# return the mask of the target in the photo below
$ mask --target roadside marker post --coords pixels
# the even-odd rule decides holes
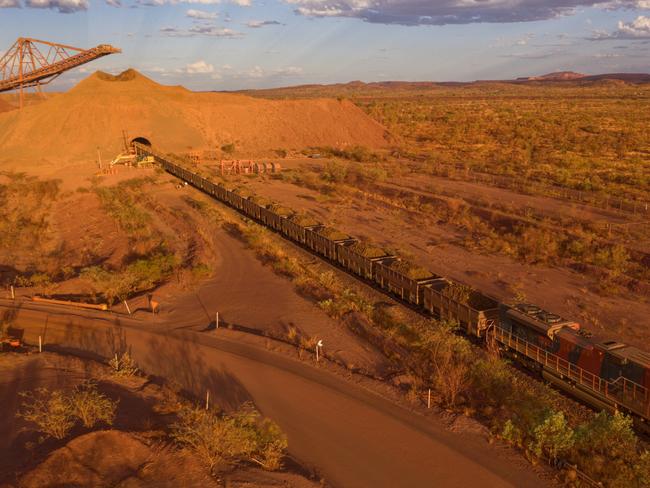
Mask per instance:
[[[209,391],[210,390],[206,391],[206,402],[205,409],[208,410],[209,408],[209,399],[210,393],[209,395]]]
[[[12,285],[10,286],[11,294],[11,298],[14,299],[15,299],[15,293],[14,286]]]
[[[215,324],[215,328],[218,329],[219,327],[219,313],[217,310],[216,315]]]
[[[319,349],[321,349],[323,346],[323,341],[321,340],[320,339],[316,345],[316,360],[318,363],[320,358]]]
[[[129,306],[127,302],[127,300],[123,300],[124,303],[126,307],[128,314],[131,315],[131,311]]]
[[[430,409],[431,407],[431,390],[429,387],[428,391],[427,408]]]
[[[39,334],[39,339],[38,337],[39,343],[39,353],[42,353],[42,338]]]

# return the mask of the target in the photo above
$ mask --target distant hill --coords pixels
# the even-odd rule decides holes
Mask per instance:
[[[240,90],[235,92],[263,98],[283,99],[323,97],[360,97],[381,95],[389,96],[392,91],[429,92],[457,87],[462,88],[469,88],[474,87],[480,89],[505,87],[515,85],[534,87],[541,84],[556,84],[562,86],[595,86],[603,84],[641,84],[650,83],[650,74],[642,73],[617,73],[590,75],[569,71],[561,71],[538,76],[523,77],[509,80],[478,80],[470,82],[438,81],[388,81],[366,82],[356,80],[345,83],[323,84],[307,84],[265,89],[258,89]]]
[[[575,72],[569,71],[563,71],[559,72],[555,72],[539,76],[526,77],[522,78],[519,78],[515,81],[572,81],[585,78],[587,75]]]
[[[586,76],[579,81],[591,81],[614,80],[618,80],[630,83],[650,83],[650,74],[644,73],[614,73],[612,74],[603,74]]]

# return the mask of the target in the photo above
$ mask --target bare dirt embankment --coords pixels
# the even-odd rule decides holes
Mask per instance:
[[[268,472],[251,465],[221,465],[216,476],[212,476],[197,454],[189,449],[175,444],[167,435],[184,400],[177,391],[143,376],[115,377],[106,365],[95,361],[46,352],[41,354],[7,353],[0,355],[0,396],[3,400],[0,406],[0,485],[6,487],[35,488],[53,488],[61,486],[79,486],[99,488],[118,486],[128,488],[153,486],[174,488],[179,486],[212,488],[225,485],[233,488],[251,486],[269,488],[278,486],[299,488],[316,487],[316,483],[291,470]],[[44,387],[50,392],[68,392],[86,380],[92,380],[101,394],[116,404],[116,415],[111,426],[102,423],[90,428],[77,425],[60,441],[37,430],[38,426],[17,416],[27,400],[20,394]],[[219,401],[216,391],[214,401]]]
[[[134,71],[130,70],[116,77],[97,72],[80,83],[70,91],[19,111],[0,114],[0,146],[3,161],[14,164],[30,161],[50,161],[57,164],[80,160],[95,161],[98,146],[108,154],[117,153],[120,149],[123,129],[132,137],[139,136],[147,137],[163,150],[185,151],[191,148],[215,150],[223,145],[234,144],[235,151],[251,155],[271,154],[274,149],[301,149],[311,146],[336,146],[361,145],[371,147],[386,146],[385,129],[348,100],[327,99],[279,101],[263,100],[237,94],[213,93],[196,93],[179,86],[162,86]]]

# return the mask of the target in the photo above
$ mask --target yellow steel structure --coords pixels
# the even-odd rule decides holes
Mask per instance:
[[[81,48],[29,38],[20,37],[0,59],[0,92],[20,89],[20,106],[23,107],[23,89],[30,87],[36,87],[40,91],[40,86],[50,82],[66,71],[109,54],[120,53],[120,49],[107,44],[103,44],[87,50]]]

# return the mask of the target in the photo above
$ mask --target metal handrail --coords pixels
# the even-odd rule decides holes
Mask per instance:
[[[565,359],[523,339],[509,331],[495,325],[489,332],[493,334],[496,341],[520,353],[542,365],[564,376],[610,400],[627,407],[643,415],[647,416],[650,409],[650,390],[645,387],[622,376],[613,381],[609,381],[572,363]]]

